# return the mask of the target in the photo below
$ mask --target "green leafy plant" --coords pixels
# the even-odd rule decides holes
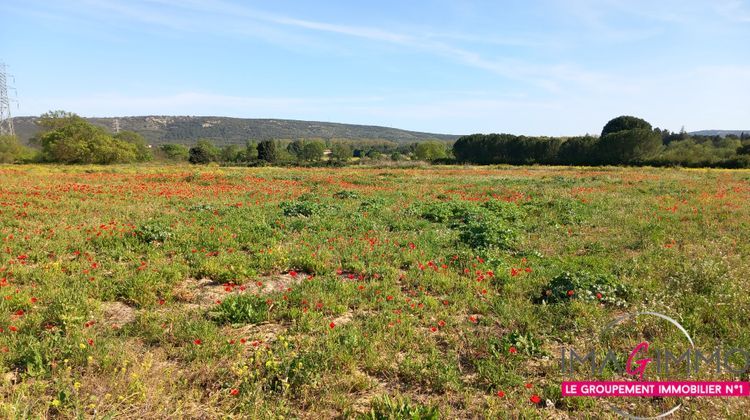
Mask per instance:
[[[574,273],[564,272],[555,277],[543,289],[541,300],[547,303],[562,303],[577,299],[588,301],[595,301],[600,303],[622,307],[626,307],[630,292],[627,286],[617,281],[614,276],[602,274],[595,274],[585,271],[579,271]]]
[[[137,228],[135,232],[136,236],[142,241],[147,243],[162,242],[162,243],[169,239],[172,235],[171,229],[163,224],[155,222],[148,223]]]
[[[216,319],[221,323],[230,323],[235,324],[246,323],[255,324],[268,320],[269,306],[265,297],[254,295],[245,294],[233,296],[223,300],[217,309]]]

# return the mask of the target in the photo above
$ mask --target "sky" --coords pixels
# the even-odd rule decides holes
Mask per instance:
[[[7,63],[18,104],[11,109],[12,115],[36,115],[58,108],[85,116],[190,115],[297,119],[388,126],[427,132],[458,134],[497,132],[532,135],[577,135],[598,133],[608,120],[620,115],[633,115],[670,130],[750,129],[750,0],[592,0],[398,1],[62,0],[1,0],[0,5],[0,62]]]

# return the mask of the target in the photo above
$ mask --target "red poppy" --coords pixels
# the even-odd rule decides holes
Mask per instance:
[[[430,328],[431,332],[437,332],[438,328],[437,330],[437,327],[434,327],[434,326]]]
[[[517,349],[513,346],[512,345],[509,349],[509,352],[512,354],[517,354]]]
[[[440,327],[444,327],[446,325],[445,321],[441,320],[439,321],[438,322],[438,326]]]
[[[602,299],[602,297],[603,297],[601,293],[597,293],[596,295],[597,299]]]
[[[570,290],[567,292],[567,296],[573,296],[575,292],[573,291],[575,290]]]
[[[202,344],[202,340],[200,339],[196,339],[192,342],[196,345],[200,345]]]
[[[541,402],[541,398],[538,395],[534,394],[530,399],[531,402],[535,404],[539,404]]]
[[[237,396],[239,394],[239,390],[235,388],[234,388],[230,390],[230,394],[233,396]]]
[[[19,329],[15,326],[9,326],[8,329],[13,332],[17,332],[18,330]]]
[[[335,326],[335,323],[334,322],[330,322],[329,326],[332,330]]]
[[[505,396],[505,392],[501,390],[500,389],[497,393],[497,396],[501,398],[503,398]]]
[[[531,389],[533,385],[530,383],[526,383],[525,386],[527,389]]]

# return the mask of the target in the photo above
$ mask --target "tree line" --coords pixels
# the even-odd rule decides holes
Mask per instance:
[[[381,140],[360,140],[356,141],[313,139],[247,141],[245,145],[232,144],[220,147],[205,139],[190,147],[182,144],[165,144],[152,149],[141,135],[130,130],[112,134],[74,114],[63,111],[51,111],[42,115],[37,122],[42,129],[30,142],[31,147],[22,146],[14,136],[0,136],[0,163],[27,162],[44,162],[74,164],[102,164],[143,162],[155,159],[163,161],[186,161],[194,164],[253,165],[322,164],[344,165],[354,160],[365,162],[416,160],[447,164],[454,163],[491,164],[626,165],[750,168],[750,136],[743,133],[739,136],[691,136],[682,130],[678,133],[655,128],[643,119],[630,116],[620,116],[609,121],[603,128],[600,136],[560,137],[535,137],[506,134],[475,134],[461,137],[450,147],[449,143],[439,140],[405,144]]]
[[[682,166],[693,167],[725,167],[729,168],[750,167],[750,138],[744,134],[740,136],[691,136],[684,132],[674,133],[667,130],[655,129],[645,120],[630,116],[620,116],[609,121],[604,127],[599,137],[585,136],[567,138],[518,136],[510,134],[475,134],[461,137],[454,143],[453,153],[457,162],[480,164],[502,164],[617,165]]]

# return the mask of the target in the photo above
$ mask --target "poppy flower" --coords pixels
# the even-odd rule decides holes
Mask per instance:
[[[497,396],[501,398],[503,398],[505,396],[505,392],[501,390],[500,389],[497,393]]]
[[[196,345],[202,345],[202,340],[200,339],[196,339],[192,342]]]
[[[438,326],[440,327],[444,327],[446,325],[445,321],[441,320],[439,321],[438,322]]]
[[[571,290],[567,291],[567,296],[573,296],[575,294],[574,290]]]
[[[239,390],[235,388],[234,388],[230,390],[230,394],[233,396],[237,396],[239,394]]]
[[[526,383],[525,386],[528,389],[530,389],[534,386],[530,383]]]
[[[335,323],[334,322],[330,322],[329,326],[332,330],[335,326]]]
[[[512,354],[517,354],[517,351],[516,347],[512,346],[509,348],[509,352]]]
[[[541,398],[538,395],[534,394],[530,399],[531,402],[535,404],[539,404],[541,402]]]
[[[431,332],[437,332],[438,329],[436,328],[438,327],[434,327],[434,326],[430,328]]]

